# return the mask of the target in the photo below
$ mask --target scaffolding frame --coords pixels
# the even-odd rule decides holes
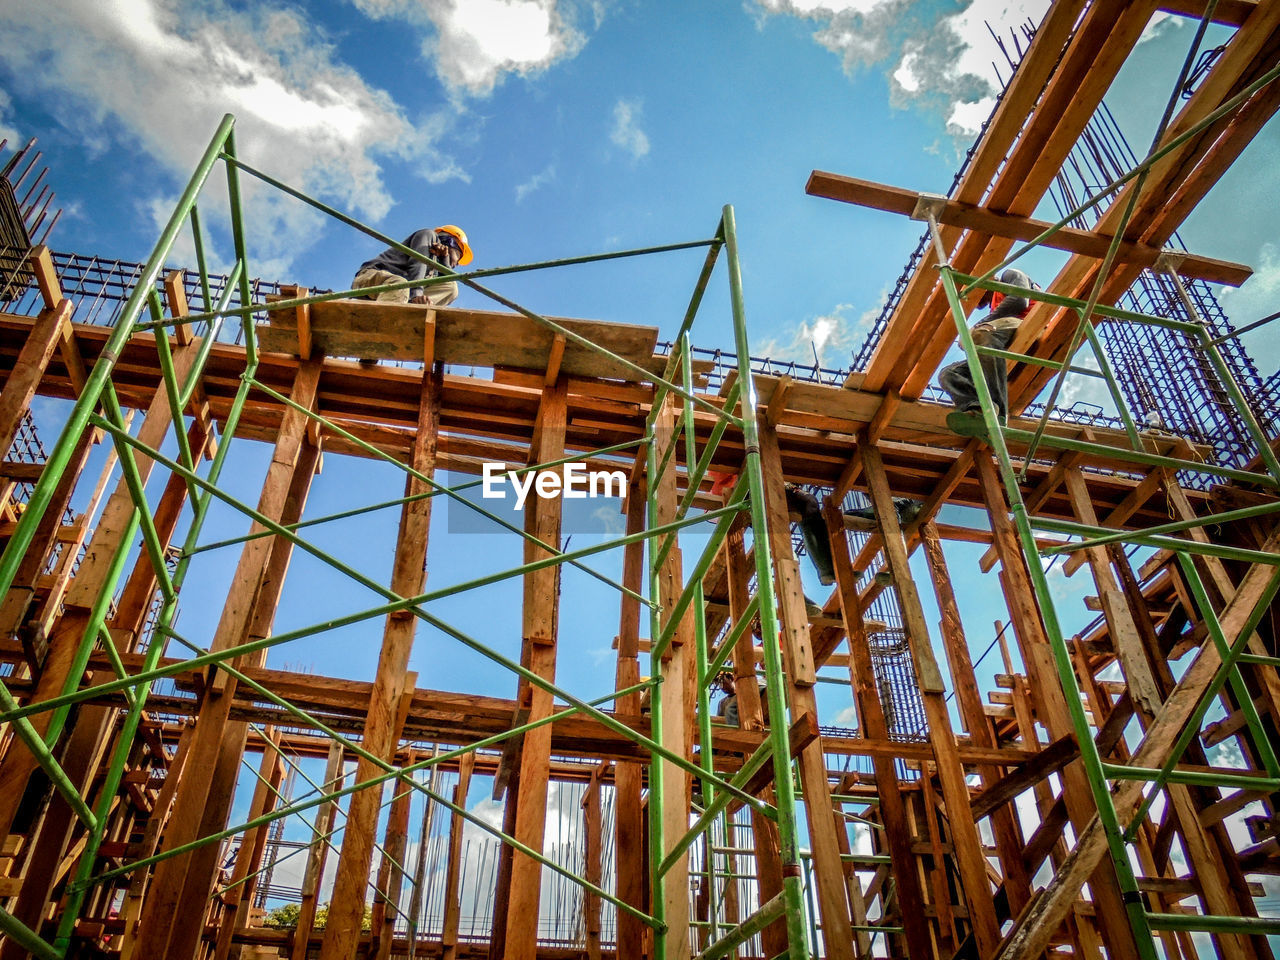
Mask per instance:
[[[1252,934],[1280,934],[1280,919],[1158,913],[1145,908],[1128,851],[1153,805],[1170,783],[1280,791],[1280,764],[1239,668],[1242,662],[1280,667],[1280,658],[1246,653],[1246,647],[1280,586],[1280,553],[1245,549],[1165,535],[1277,512],[1280,503],[1219,513],[1145,529],[1127,530],[1033,517],[1027,508],[1008,440],[1025,443],[1024,472],[1038,442],[1084,453],[1101,453],[1142,466],[1213,473],[1280,490],[1280,465],[1209,332],[1199,325],[1112,308],[991,280],[1012,258],[978,278],[956,272],[946,259],[936,218],[928,215],[929,229],[939,255],[939,272],[981,408],[981,417],[955,412],[947,421],[960,434],[984,439],[992,449],[1048,635],[1059,680],[1063,688],[1109,856],[1118,880],[1142,960],[1157,960],[1154,930]],[[1158,760],[1158,768],[1104,762],[1093,737],[1073,659],[1060,624],[1056,601],[1040,557],[1086,550],[1111,543],[1150,546],[1173,550],[1201,611],[1220,662],[1208,684],[1198,691],[1193,708],[1181,719],[1174,744]],[[1196,339],[1227,387],[1237,415],[1248,428],[1266,472],[1237,471],[1192,460],[1155,457],[1146,451],[1089,317],[1090,313],[1118,322],[1150,324],[1177,330]],[[983,357],[1048,366],[1060,372],[1101,377],[1116,400],[1133,447],[1130,451],[1009,428],[1003,422],[981,366]],[[975,344],[960,296],[976,288],[1052,303],[1076,311],[1080,325],[1068,354],[1059,362]],[[1268,774],[1264,777],[1173,771],[1198,732],[1205,713],[1228,682],[1239,698],[1253,744]],[[1195,556],[1222,558],[1275,567],[1236,636],[1226,636],[1193,560]],[[1152,785],[1125,825],[1110,783],[1126,780]],[[1081,538],[1066,545],[1045,547],[1036,543],[1035,530],[1064,533]],[[1074,353],[1088,343],[1099,370],[1075,365]],[[1177,273],[1169,275],[1181,287]]]
[[[0,562],[0,595],[8,589],[83,431],[99,429],[112,438],[134,506],[74,657],[68,688],[58,696],[21,707],[0,680],[0,723],[9,723],[89,833],[52,943],[0,908],[0,930],[41,959],[66,956],[87,894],[95,885],[393,780],[416,791],[652,928],[655,958],[682,955],[669,939],[686,935],[666,923],[663,897],[654,892],[652,915],[586,881],[417,781],[414,774],[575,714],[588,715],[650,754],[651,835],[654,884],[687,888],[682,856],[732,800],[749,806],[777,823],[786,873],[781,893],[737,924],[716,929],[723,935],[698,956],[718,958],[785,914],[790,958],[808,957],[794,790],[787,715],[765,500],[734,215],[726,205],[712,239],[458,274],[236,159],[233,115],[226,116],[211,140],[126,302],[104,350],[92,369]],[[644,440],[581,454],[597,456],[637,445],[647,448],[649,525],[645,530],[575,551],[561,551],[472,504],[467,505],[534,544],[549,556],[471,581],[411,597],[400,596],[314,546],[297,532],[303,524],[282,525],[218,487],[218,481],[247,400],[255,390],[430,487],[421,497],[444,495],[464,503],[459,493],[355,436],[343,427],[254,378],[259,358],[254,317],[264,311],[291,310],[307,304],[402,289],[423,280],[255,304],[251,299],[239,173],[246,173],[441,271],[424,285],[456,280],[656,384],[657,389]],[[155,631],[193,650],[181,670],[206,665],[251,688],[297,719],[383,771],[372,779],[291,802],[271,812],[117,868],[94,872],[106,822],[153,682],[179,671],[158,665],[167,642],[151,642],[139,672],[127,675],[104,621],[138,532],[163,600]],[[245,655],[363,620],[406,613],[446,634],[570,706],[506,732],[397,768],[253,680],[233,664]],[[650,609],[655,677],[589,701],[580,699],[427,611],[429,602],[565,563],[579,567]],[[732,649],[727,643],[713,660],[698,658],[703,762],[699,765],[663,746],[663,714],[678,709],[681,691],[663,697],[676,629],[694,613],[704,621],[700,580],[736,519],[751,517],[758,590],[732,636],[741,635],[758,616],[764,641],[769,710],[774,719],[760,747],[737,775],[726,780],[712,772],[707,688]],[[661,377],[479,284],[480,277],[696,247],[710,248],[665,370]],[[382,604],[324,622],[212,651],[201,649],[172,628],[191,557],[202,551],[277,536],[385,598]],[[214,309],[192,315],[171,302],[168,317],[155,288],[163,263],[184,225],[191,226],[201,286],[208,300],[209,280],[198,199],[219,162],[225,167],[235,262]],[[123,693],[128,709],[116,749],[111,754],[97,809],[90,809],[51,751],[73,705],[113,692]],[[125,342],[140,331],[153,331],[178,452],[171,458],[130,434],[111,376]],[[203,477],[187,434],[187,413],[220,328],[232,316],[242,319],[246,367],[210,466]],[[738,376],[719,406],[695,393],[689,332],[721,251],[727,261]],[[135,453],[182,479],[194,504],[191,523],[175,569],[171,573]],[[747,450],[736,489],[722,509],[692,514],[695,493],[727,428],[741,431]],[[647,598],[581,564],[590,555],[642,542],[649,551],[650,591]],[[672,775],[700,777],[708,803],[697,824],[680,838],[665,835],[663,785]],[[714,520],[715,530],[686,579],[659,584],[681,531]],[[643,736],[597,707],[645,689],[653,696],[653,738]],[[256,525],[248,535],[206,545],[198,541],[213,501],[230,506]],[[658,523],[657,478],[665,475],[674,489],[675,451],[682,431],[688,488],[670,520]],[[176,365],[169,338],[198,321],[209,327],[184,378]],[[75,689],[98,643],[103,641],[119,675],[116,680]],[[742,787],[766,762],[778,771],[776,803],[765,805]],[[692,414],[696,405],[718,418],[710,440],[699,451]],[[664,432],[655,425],[661,410],[669,411],[675,428]],[[44,734],[32,725],[31,717],[52,713]],[[565,456],[526,469],[551,469],[573,459]],[[411,501],[406,497],[364,508],[370,510]]]

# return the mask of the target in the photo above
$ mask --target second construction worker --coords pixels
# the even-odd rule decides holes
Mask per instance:
[[[1019,326],[1034,302],[1025,297],[985,291],[978,308],[990,307],[990,313],[970,329],[975,345],[1005,350],[1012,342]],[[946,366],[939,373],[939,383],[951,396],[957,409],[963,413],[980,412],[981,408],[967,359]],[[982,356],[981,363],[986,382],[1002,422],[1008,417],[1007,363],[1003,358]],[[1000,274],[998,282],[1029,289],[1040,289],[1026,273],[1011,267]]]
[[[432,278],[441,275],[438,269],[396,248],[388,248],[359,267],[352,282],[352,289],[360,289],[408,280],[413,281]],[[473,257],[465,231],[454,225],[445,225],[432,229],[421,229],[409,236],[402,245],[452,269],[469,264]],[[458,297],[457,282],[450,281],[423,287],[404,288],[371,295],[377,302],[419,304],[446,307]]]

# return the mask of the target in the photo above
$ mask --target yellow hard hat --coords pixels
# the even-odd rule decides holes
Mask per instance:
[[[447,233],[454,237],[458,242],[461,248],[462,253],[459,263],[460,266],[469,264],[473,258],[473,254],[468,242],[466,234],[461,228],[455,225],[444,225],[436,228],[437,232]]]

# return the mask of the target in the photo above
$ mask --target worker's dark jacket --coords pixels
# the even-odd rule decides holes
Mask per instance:
[[[418,280],[436,276],[440,271],[394,248],[389,248],[361,265],[360,270],[368,268],[385,270],[409,280]],[[404,245],[427,256],[431,256],[430,248],[438,243],[436,231],[431,229],[422,229],[414,233],[404,241]],[[421,296],[424,290],[418,286],[410,290],[410,299]]]

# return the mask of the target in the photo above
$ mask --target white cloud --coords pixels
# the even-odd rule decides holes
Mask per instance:
[[[991,113],[997,88],[992,61],[1004,68],[1006,62],[987,27],[988,21],[999,34],[1021,26],[1029,19],[1038,24],[1048,6],[1047,0],[975,0],[958,13],[941,17],[914,0],[756,0],[765,13],[796,16],[816,22],[815,41],[840,56],[846,73],[887,62],[891,104],[900,107],[923,107],[939,110],[946,119],[949,133],[972,137]]]
[[[1263,245],[1254,259],[1257,265],[1254,274],[1239,288],[1223,288],[1219,293],[1219,300],[1231,323],[1238,328],[1262,319],[1280,309],[1280,243],[1269,242]],[[1251,355],[1263,359],[1260,371],[1264,377],[1270,374],[1280,353],[1280,319],[1244,336]]]
[[[439,78],[454,90],[475,96],[487,95],[510,73],[526,76],[541,71],[561,59],[572,58],[585,44],[585,36],[576,29],[567,10],[558,0],[352,0],[357,8],[373,19],[401,18],[425,30],[422,46],[424,57],[433,61]],[[594,10],[597,27],[603,16],[602,9]]]
[[[1183,19],[1166,12],[1160,11],[1154,13],[1136,43],[1141,44],[1163,35],[1166,31],[1179,29],[1183,23]]]
[[[852,304],[840,303],[829,312],[801,322],[793,331],[789,339],[775,337],[764,340],[759,346],[761,355],[780,361],[793,361],[806,365],[812,365],[816,354],[820,366],[843,367],[848,365],[850,352],[863,338],[881,311],[878,307],[865,311],[854,321],[845,314],[854,308]]]
[[[62,98],[61,117],[82,138],[149,154],[173,177],[155,196],[176,193],[226,111],[236,114],[237,153],[242,159],[313,195],[320,195],[366,219],[379,220],[393,204],[381,177],[380,159],[390,156],[419,163],[430,180],[464,174],[434,146],[445,128],[437,116],[415,125],[387,92],[368,85],[356,70],[338,60],[331,44],[298,10],[264,3],[243,9],[221,0],[179,4],[176,0],[73,0],[53,5],[33,5],[16,0],[0,0],[0,55],[34,92]],[[315,233],[316,214],[243,176],[246,214],[259,263],[288,266]],[[226,207],[206,201],[208,209]]]
[[[20,134],[17,128],[11,124],[11,115],[13,106],[11,97],[4,90],[0,90],[0,140],[8,140],[6,151],[10,154],[21,147]]]
[[[528,180],[516,186],[515,191],[515,198],[517,203],[521,203],[526,197],[554,180],[556,175],[556,169],[553,163],[541,171],[532,175]]]
[[[610,133],[611,142],[630,153],[634,159],[640,159],[649,153],[650,147],[649,137],[640,127],[643,104],[638,100],[620,100],[615,105],[613,112],[613,126]]]

